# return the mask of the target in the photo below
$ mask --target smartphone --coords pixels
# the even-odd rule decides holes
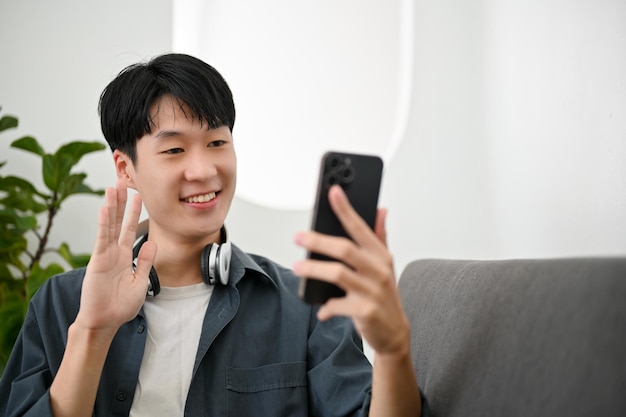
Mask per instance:
[[[342,187],[353,207],[372,229],[374,229],[383,169],[383,161],[379,156],[329,151],[323,155],[321,163],[312,222],[312,229],[325,234],[350,238],[334,213],[328,201],[328,194],[330,186],[337,184]],[[336,285],[310,278],[302,278],[299,289],[299,298],[310,304],[324,304],[329,298],[345,296],[345,292]],[[316,253],[308,252],[307,257],[311,259],[334,261],[335,259]]]

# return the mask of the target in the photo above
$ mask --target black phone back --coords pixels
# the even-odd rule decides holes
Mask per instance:
[[[324,154],[321,164],[313,216],[312,229],[325,234],[350,238],[332,210],[328,200],[328,192],[330,187],[335,184],[341,185],[353,207],[372,229],[374,228],[377,210],[383,167],[382,160],[379,156],[337,152],[332,151]],[[320,304],[325,302],[328,298],[345,296],[345,292],[337,286],[321,281],[313,279],[303,279],[300,288],[299,295],[305,301],[312,304]],[[310,253],[306,256],[312,259],[325,260],[333,260],[335,259],[316,253]]]

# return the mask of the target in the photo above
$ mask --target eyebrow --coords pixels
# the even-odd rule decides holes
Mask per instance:
[[[181,135],[181,132],[172,130],[162,130],[155,134],[155,138],[159,139],[163,138],[176,137]]]

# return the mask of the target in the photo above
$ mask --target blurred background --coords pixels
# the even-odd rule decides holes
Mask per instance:
[[[18,116],[20,127],[0,134],[0,161],[8,161],[1,172],[39,179],[39,158],[8,147],[12,140],[27,134],[36,137],[49,152],[69,140],[103,140],[96,107],[102,89],[125,66],[168,51],[192,53],[216,67],[226,78],[234,92],[238,115],[234,133],[239,163],[238,190],[227,224],[232,241],[248,252],[263,254],[287,266],[305,255],[292,243],[295,232],[309,227],[319,156],[329,149],[381,154],[386,164],[380,204],[388,208],[388,234],[398,273],[412,259],[438,257],[484,259],[626,254],[626,3],[622,0],[414,0],[227,1],[123,0],[88,2],[77,0],[3,0],[0,4],[0,104],[4,113]],[[68,241],[76,253],[91,251],[101,198],[76,196],[67,201],[56,222],[51,241]],[[86,156],[79,165],[92,187],[103,188],[116,182],[109,150]]]

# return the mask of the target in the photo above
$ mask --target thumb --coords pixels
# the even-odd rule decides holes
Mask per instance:
[[[157,250],[157,246],[155,242],[147,241],[142,245],[137,258],[137,264],[135,270],[135,277],[143,280],[147,283],[150,270],[154,262]]]

